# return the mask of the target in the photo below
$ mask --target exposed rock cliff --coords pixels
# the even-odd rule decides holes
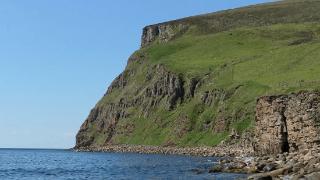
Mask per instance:
[[[151,68],[153,72],[146,73],[146,81],[149,83],[144,87],[139,87],[136,92],[129,92],[135,97],[126,96],[122,96],[116,103],[108,102],[105,104],[101,103],[91,110],[90,115],[82,126],[77,136],[77,146],[87,146],[97,144],[103,144],[112,143],[112,136],[116,133],[130,133],[130,125],[124,128],[125,132],[118,132],[117,125],[119,120],[129,118],[138,114],[132,114],[132,108],[136,108],[139,109],[139,116],[147,117],[150,111],[158,106],[161,102],[167,110],[171,110],[179,103],[183,101],[185,91],[183,86],[183,82],[180,76],[168,71],[161,65],[157,65]],[[115,91],[120,91],[126,87],[129,76],[134,74],[134,72],[125,71],[116,78],[110,86],[105,96],[110,96]],[[100,134],[97,139],[96,133]]]
[[[112,83],[103,97],[92,110],[77,134],[76,147],[94,146],[101,147],[110,144],[131,144],[177,146],[218,145],[221,141],[236,143],[243,134],[250,134],[254,125],[255,105],[256,98],[266,94],[293,92],[300,90],[318,88],[320,72],[319,71],[318,53],[320,34],[318,22],[320,21],[320,0],[305,1],[279,2],[230,10],[148,26],[143,29],[141,48],[130,57],[126,69]],[[317,127],[311,119],[318,115],[316,92],[313,99],[303,93],[298,95],[267,97],[260,98],[257,106],[256,139],[262,142],[256,145],[256,149],[262,153],[274,153],[292,150],[316,141]],[[304,137],[306,131],[313,132]],[[247,136],[245,145],[250,144]]]
[[[156,40],[161,43],[163,42],[167,42],[180,35],[181,35],[188,30],[189,25],[182,23],[174,23],[172,24],[164,24],[154,25],[148,26],[143,29],[142,41],[141,46],[144,47],[151,44],[152,43]]]
[[[291,3],[283,2],[271,3],[260,6],[252,6],[219,12],[198,16],[191,17],[158,24],[148,26],[144,28],[142,37],[141,46],[144,47],[149,45],[155,41],[162,43],[167,42],[183,34],[192,28],[197,27],[204,33],[215,33],[239,27],[261,26],[284,23],[315,22],[320,21],[320,16],[318,12],[317,6],[320,2],[309,0],[293,1]],[[308,9],[309,13],[304,13],[305,9]],[[317,5],[312,8],[309,7],[312,5]],[[308,15],[312,13],[312,16]]]
[[[259,98],[256,109],[256,116],[255,137],[256,141],[255,146],[255,151],[259,154],[277,154],[287,152],[292,152],[312,147],[316,144],[320,143],[320,92],[300,92],[302,93],[276,96],[267,96]]]

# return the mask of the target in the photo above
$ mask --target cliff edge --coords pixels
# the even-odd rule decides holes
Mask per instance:
[[[259,115],[261,109],[268,109],[273,100],[269,98],[263,98],[259,100],[256,117],[256,101],[259,97],[268,95],[287,94],[304,90],[314,91],[319,88],[320,76],[319,52],[320,42],[320,1],[286,1],[252,6],[186,18],[169,22],[144,27],[142,35],[141,48],[130,57],[126,68],[112,83],[103,97],[92,110],[78,132],[76,139],[76,148],[127,144],[183,147],[188,146],[214,146],[222,143],[237,142],[239,138],[249,135],[257,140],[263,136],[258,135],[260,131],[254,129],[264,127],[268,129],[272,120]],[[262,145],[255,147],[263,152],[276,152],[280,149],[266,149],[269,140],[261,138]],[[284,108],[298,108],[290,103],[298,101],[290,96],[282,96],[275,99],[286,99],[287,103]],[[283,110],[271,111],[280,114],[278,119],[290,117],[281,115]],[[273,132],[274,137],[278,136],[277,132]],[[295,146],[289,143],[290,148]],[[288,123],[292,121],[282,121]]]

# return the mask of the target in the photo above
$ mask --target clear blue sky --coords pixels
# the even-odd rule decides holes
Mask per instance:
[[[13,0],[0,0],[0,147],[23,148],[69,148],[74,146],[76,133],[91,109],[102,96],[113,79],[124,69],[127,59],[131,53],[139,48],[142,28],[147,25],[184,17],[194,15],[251,4],[266,2],[267,0],[166,0],[159,1],[145,0],[31,0],[24,1]]]

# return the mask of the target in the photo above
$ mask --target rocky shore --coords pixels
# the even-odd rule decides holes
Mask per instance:
[[[78,151],[122,152],[130,152],[152,154],[174,154],[198,156],[213,157],[224,157],[209,170],[210,173],[218,173],[222,172],[229,173],[245,173],[249,175],[248,179],[257,180],[279,179],[314,180],[320,180],[320,130],[319,126],[320,108],[320,92],[301,92],[294,94],[262,97],[257,100],[255,123],[254,131],[243,133],[241,136],[233,129],[227,140],[214,147],[191,147],[187,148],[155,146],[129,145],[109,145],[101,147],[83,147],[74,149]]]
[[[314,147],[291,153],[286,153],[275,155],[247,158],[242,158],[224,159],[211,168],[210,172],[214,173],[219,172],[240,173],[244,173],[253,174],[248,177],[248,179],[253,180],[270,180],[274,179],[301,180],[320,180],[320,146],[314,146]]]
[[[208,171],[211,173],[218,173],[222,172],[227,173],[244,173],[249,174],[248,179],[253,180],[283,179],[304,180],[320,180],[320,146],[314,146],[314,147],[290,153],[284,153],[276,155],[263,156],[253,157],[251,149],[231,147],[221,145],[216,147],[195,147],[189,148],[167,147],[153,146],[131,145],[110,145],[103,147],[83,147],[74,149],[74,151],[81,152],[127,152],[151,154],[169,154],[186,155],[212,157],[224,157]]]
[[[164,154],[187,155],[195,156],[214,157],[231,157],[244,156],[248,156],[252,155],[253,151],[251,148],[248,148],[236,146],[229,146],[221,145],[214,147],[209,147],[205,146],[201,147],[170,147],[156,146],[134,145],[107,145],[109,146],[97,147],[85,147],[75,148],[72,150],[79,152],[130,152],[134,153],[153,154]]]

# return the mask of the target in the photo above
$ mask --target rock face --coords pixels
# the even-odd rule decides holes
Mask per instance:
[[[120,98],[117,103],[113,103],[109,102],[103,105],[99,104],[91,110],[90,114],[79,130],[77,137],[76,147],[82,147],[112,143],[112,137],[117,131],[117,125],[120,119],[124,119],[133,114],[130,112],[130,108],[137,107],[141,107],[143,110],[141,116],[148,117],[149,110],[159,105],[159,103],[163,103],[168,111],[172,110],[177,104],[183,100],[184,94],[183,82],[180,76],[167,70],[161,65],[157,65],[153,68],[154,72],[147,74],[147,78],[150,83],[141,91],[134,92],[136,98]],[[125,71],[116,78],[110,86],[105,96],[108,96],[115,91],[119,91],[126,87],[130,75],[134,73],[134,72]],[[127,133],[130,133],[130,127],[125,127]],[[98,132],[99,136],[96,135]]]
[[[201,33],[215,33],[241,27],[253,27],[283,23],[315,22],[319,22],[320,16],[316,7],[320,4],[317,0],[312,0],[313,8],[310,8],[311,2],[310,0],[310,4],[305,1],[297,1],[289,3],[283,2],[264,4],[262,8],[258,6],[253,6],[217,12],[203,15],[190,17],[158,24],[148,26],[143,29],[142,41],[141,42],[141,47],[146,47],[154,42],[163,43],[167,42],[185,33],[196,26]],[[314,15],[309,16],[304,13],[305,9],[308,9],[309,13]],[[302,42],[293,42],[293,44],[298,44]],[[307,38],[301,41],[309,40]]]
[[[159,65],[156,68],[156,74],[158,75],[155,75],[157,79],[150,87],[146,88],[144,96],[147,98],[151,98],[152,100],[148,104],[144,104],[148,107],[153,107],[157,105],[164,98],[166,98],[166,106],[168,110],[170,110],[174,108],[178,101],[182,102],[184,95],[184,91],[182,78],[177,75],[166,70],[163,66]]]
[[[311,147],[316,144],[320,144],[320,127],[319,129],[320,121],[320,92],[301,92],[297,94],[274,96],[267,96],[259,98],[257,102],[256,113],[255,136],[255,152],[260,155],[273,154],[277,154],[287,152],[292,152]]]
[[[143,29],[142,39],[141,44],[142,47],[148,46],[149,45],[156,40],[161,43],[166,42],[167,42],[180,35],[181,35],[188,30],[189,25],[188,25],[184,23],[175,23],[171,24],[161,24],[148,26]]]

